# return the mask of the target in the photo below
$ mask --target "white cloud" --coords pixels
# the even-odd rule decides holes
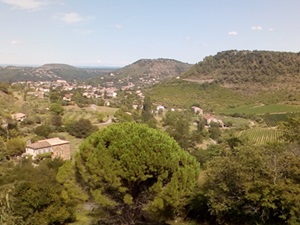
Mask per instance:
[[[26,42],[19,40],[13,40],[9,43],[11,43],[11,45],[16,45],[23,44]]]
[[[274,28],[269,28],[268,30],[269,32],[273,32],[274,30]]]
[[[122,29],[124,27],[120,24],[116,24],[113,26],[117,29]]]
[[[93,33],[93,31],[91,30],[78,29],[74,29],[73,32],[80,35],[89,35]]]
[[[0,0],[1,2],[14,6],[14,7],[23,9],[28,10],[36,10],[46,6],[52,3],[48,0]]]
[[[61,16],[59,16],[62,21],[69,24],[76,23],[80,22],[84,20],[84,18],[77,13],[73,12],[69,13],[63,13],[59,15]]]
[[[263,29],[261,26],[257,25],[258,26],[252,26],[251,28],[252,30],[257,31],[258,30],[259,31]]]
[[[234,31],[231,31],[227,33],[229,34],[227,35],[234,36],[238,35],[238,32]]]

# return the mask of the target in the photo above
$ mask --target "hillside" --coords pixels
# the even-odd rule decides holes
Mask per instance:
[[[166,79],[176,77],[185,72],[192,67],[192,65],[175,60],[171,59],[141,59],[112,73],[105,76],[101,81],[100,78],[94,79],[95,82],[109,82],[113,81],[113,82],[121,84],[133,83],[136,85],[143,86],[152,85],[160,82]]]
[[[98,68],[94,69],[90,68],[86,69],[87,68],[79,68],[64,64],[46,64],[40,67],[26,67],[10,66],[0,67],[0,81],[6,82],[27,81],[48,81],[60,79],[67,80],[67,81],[74,80],[84,80],[92,78],[114,70],[115,69],[110,69],[112,70]]]
[[[284,105],[300,105],[300,54],[283,52],[257,51],[231,51],[219,52],[217,55],[207,57],[202,61],[196,64],[180,76],[181,79],[175,79],[166,81],[151,88],[148,93],[155,102],[169,106],[182,107],[189,107],[193,104],[199,104],[207,110],[222,112],[227,112],[230,108],[231,113],[238,112],[238,107],[250,105],[256,107],[263,105],[275,104]]]
[[[185,73],[182,76],[182,78],[200,82],[207,81],[205,80],[213,81],[231,89],[238,90],[246,94],[253,94],[259,91],[276,91],[280,89],[287,89],[291,92],[298,92],[300,81],[300,54],[298,53],[262,51],[241,51],[231,50],[218,53],[214,56],[207,57],[202,61],[196,64]]]
[[[139,79],[137,78],[151,79],[149,78],[161,80],[165,79],[178,76],[184,72],[185,72],[193,65],[185,63],[184,63],[171,59],[141,59],[136,62],[121,69],[115,72],[116,75],[120,78],[134,78]]]

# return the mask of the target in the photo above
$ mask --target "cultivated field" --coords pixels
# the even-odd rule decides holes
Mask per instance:
[[[114,114],[118,109],[117,108],[113,108],[101,106],[96,106],[94,105],[91,107],[80,108],[76,106],[69,106],[65,107],[64,115],[63,116],[63,123],[67,123],[70,121],[76,121],[83,118],[83,119],[87,119],[91,121],[93,125],[94,124],[98,124],[99,122],[97,118],[97,116],[100,112],[101,113],[107,118],[112,117]]]
[[[250,115],[255,115],[271,113],[287,113],[300,112],[300,106],[298,105],[294,105],[274,104],[266,105],[260,104],[262,105],[248,105],[234,108],[230,108],[225,110],[223,110],[219,113],[228,114],[232,114],[236,113]]]
[[[257,127],[251,129],[245,130],[241,132],[240,137],[243,139],[249,140],[251,142],[256,145],[260,145],[269,143],[274,142],[280,142],[282,141],[281,136],[282,136],[282,132],[280,130],[272,128],[261,128]]]

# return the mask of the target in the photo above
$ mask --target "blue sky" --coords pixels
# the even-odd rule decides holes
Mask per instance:
[[[300,52],[300,0],[294,0],[0,0],[0,64],[27,65],[41,65],[47,63],[64,63],[76,66],[125,66],[143,58],[151,59],[162,58],[168,58],[190,63],[197,63],[207,56],[214,55],[218,52],[232,49],[243,50],[263,50]]]

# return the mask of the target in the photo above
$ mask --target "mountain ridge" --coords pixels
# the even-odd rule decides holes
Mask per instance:
[[[26,66],[15,66],[11,65],[7,66],[0,66],[0,81],[5,82],[30,81],[51,81],[59,79],[63,79],[68,81],[77,80],[87,80],[104,74],[116,70],[112,68],[80,68],[66,64],[54,63],[48,63],[50,64],[45,64],[41,66],[34,67]]]

